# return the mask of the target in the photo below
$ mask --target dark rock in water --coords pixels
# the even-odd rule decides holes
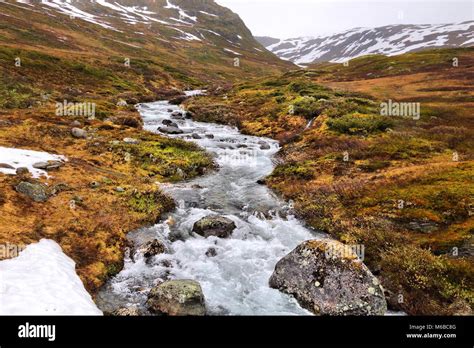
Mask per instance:
[[[266,180],[264,179],[258,179],[256,183],[260,185],[266,185]]]
[[[22,175],[26,175],[30,174],[29,169],[25,167],[20,167],[16,169],[16,174],[20,176]]]
[[[193,227],[193,232],[205,237],[215,236],[221,238],[226,238],[230,236],[236,227],[235,223],[231,220],[225,217],[219,216],[206,216],[195,223]]]
[[[263,141],[259,141],[258,144],[260,145],[260,149],[263,150],[267,150],[271,149],[271,147],[267,142]]]
[[[217,252],[215,248],[210,248],[206,251],[205,255],[208,257],[213,257],[217,256]]]
[[[7,169],[15,169],[14,167],[8,164],[4,163],[0,163],[0,168]]]
[[[384,315],[387,309],[384,293],[379,281],[369,270],[349,247],[339,242],[332,240],[312,240],[303,243],[278,262],[269,282],[270,286],[295,297],[301,306],[317,314],[324,315]]]
[[[170,104],[175,105],[179,105],[185,101],[188,97],[184,95],[180,96],[174,98],[170,100],[169,101]]]
[[[193,139],[202,139],[202,138],[199,134],[195,133],[193,133],[192,136]]]
[[[190,111],[186,111],[184,116],[185,116],[186,119],[192,119],[194,117],[194,113]]]
[[[206,138],[213,139],[216,137],[212,134],[206,134],[206,136],[205,134]]]
[[[45,202],[47,201],[49,197],[47,192],[47,188],[43,185],[39,183],[21,182],[16,186],[16,188],[17,192],[21,193],[27,196],[36,202]]]
[[[237,148],[248,148],[248,146],[244,144],[241,144],[237,145]]]
[[[152,289],[148,296],[147,307],[153,313],[174,316],[202,316],[206,314],[205,301],[203,293],[200,285],[198,282],[191,280],[170,280],[162,283]]]
[[[183,132],[182,130],[177,127],[165,126],[167,127],[159,127],[158,130],[163,133],[170,134],[182,134]]]
[[[173,109],[167,109],[168,114],[169,113],[173,112]]]
[[[184,120],[184,118],[181,112],[174,112],[171,114],[171,118],[174,119],[180,120]]]
[[[166,249],[164,245],[160,240],[156,239],[152,241],[147,242],[142,248],[139,249],[143,252],[144,257],[147,259],[157,255],[163,253],[167,250]]]
[[[170,120],[169,120],[166,119],[162,121],[162,124],[167,126],[174,127],[178,128],[178,124]]]

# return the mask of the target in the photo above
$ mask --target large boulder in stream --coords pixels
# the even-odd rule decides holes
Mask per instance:
[[[332,240],[311,240],[303,243],[278,262],[269,282],[270,286],[295,297],[301,306],[319,315],[384,315],[387,309],[383,289],[379,281],[369,270],[349,247],[339,242]]]
[[[152,289],[148,296],[147,307],[153,313],[172,316],[202,316],[206,314],[205,301],[203,293],[200,285],[198,282],[191,280],[170,280],[162,283]]]
[[[236,227],[234,222],[228,218],[221,216],[214,216],[210,215],[203,218],[196,222],[193,227],[193,232],[205,237],[215,236],[221,238],[226,238],[230,236]]]
[[[182,134],[183,132],[182,130],[177,127],[171,126],[166,126],[162,127],[159,127],[158,130],[163,133],[170,134]]]

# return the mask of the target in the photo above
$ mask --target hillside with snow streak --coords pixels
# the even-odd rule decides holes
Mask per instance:
[[[310,37],[304,37],[282,40],[277,40],[266,37],[256,37],[269,50],[283,59],[302,65],[319,62],[330,62],[341,63],[362,56],[373,54],[379,54],[390,56],[427,49],[439,47],[463,47],[474,46],[474,20],[456,24],[416,25],[392,25],[376,28],[356,28],[330,36]]]

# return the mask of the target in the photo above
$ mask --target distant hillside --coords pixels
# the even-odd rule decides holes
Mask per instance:
[[[310,37],[305,37],[282,40],[267,38],[255,38],[263,45],[281,58],[302,65],[319,62],[343,62],[358,57],[371,54],[380,54],[390,56],[437,47],[466,47],[474,45],[474,20],[457,24],[413,25],[392,25],[376,28],[356,28],[330,36]]]

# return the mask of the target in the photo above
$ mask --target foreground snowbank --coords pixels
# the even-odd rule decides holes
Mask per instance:
[[[60,246],[55,241],[43,239],[38,243],[32,244],[20,253],[18,257],[0,262],[0,315],[102,315],[102,312],[98,309],[85,289],[80,279],[76,274],[74,261],[64,254]]]
[[[29,150],[12,148],[2,147],[0,145],[0,163],[9,165],[14,168],[3,168],[0,165],[0,173],[8,174],[13,175],[16,173],[16,169],[22,167],[26,167],[32,173],[33,177],[39,177],[43,175],[47,176],[47,172],[43,170],[39,169],[33,167],[34,164],[39,162],[56,161],[64,161],[67,159],[63,156],[50,154],[45,152],[41,152]]]

